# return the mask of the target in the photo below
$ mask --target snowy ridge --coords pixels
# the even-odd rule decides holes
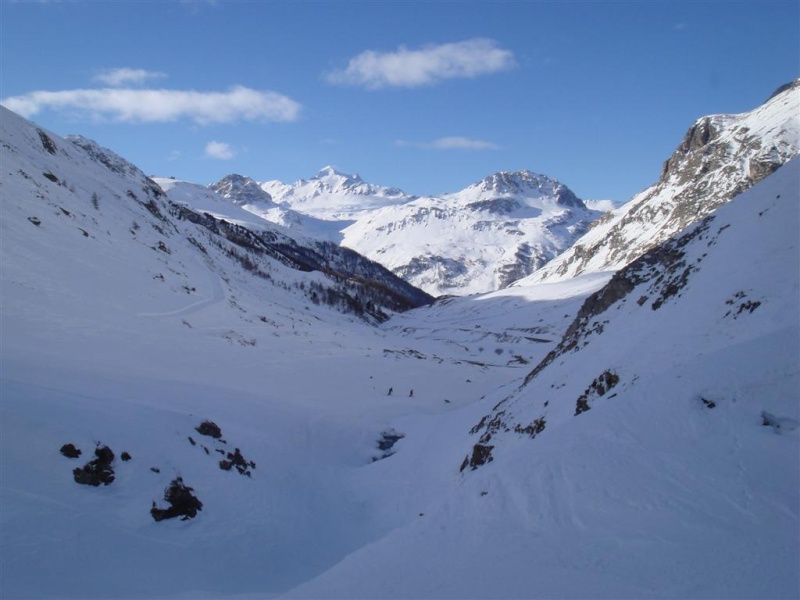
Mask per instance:
[[[714,115],[701,118],[687,132],[682,143],[665,163],[658,183],[637,195],[626,204],[595,222],[588,233],[575,242],[574,246],[526,280],[531,283],[568,278],[586,271],[602,271],[619,269],[694,221],[698,220],[777,169],[800,151],[800,79],[791,84],[784,86],[765,103],[752,111],[737,115]]]
[[[239,269],[259,277],[270,291],[265,296],[287,294],[296,298],[291,304],[304,300],[328,305],[373,321],[387,318],[387,314],[429,301],[429,297],[393,276],[382,267],[336,245],[295,235],[238,207],[202,186],[171,180],[160,180],[167,192],[125,160],[83,138],[63,139],[39,129],[3,108],[4,198],[4,226],[8,242],[7,261],[12,266],[16,251],[33,255],[19,259],[25,265],[37,254],[29,248],[38,239],[55,244],[63,237],[83,239],[73,251],[79,255],[96,252],[106,245],[127,247],[119,256],[136,264],[133,271],[150,274],[150,281],[136,296],[146,296],[153,288],[159,290],[158,297],[172,293],[203,295],[191,281],[194,276],[206,281],[208,274],[191,274],[190,263],[204,263],[217,277],[228,278]],[[299,285],[303,279],[313,282],[314,289]],[[55,277],[35,268],[45,278]],[[292,271],[319,274],[310,277]],[[99,282],[85,283],[95,289]],[[108,292],[97,289],[99,296]]]
[[[457,193],[419,198],[407,195],[399,190],[366,183],[358,175],[346,175],[326,166],[316,177],[289,185],[274,181],[260,184],[260,190],[269,195],[269,202],[253,190],[252,179],[245,184],[240,176],[229,176],[211,187],[228,199],[265,219],[317,237],[340,243],[380,263],[405,280],[433,295],[485,293],[508,286],[512,281],[530,274],[569,246],[603,213],[589,209],[562,183],[528,171],[495,173]]]
[[[385,208],[359,220],[344,231],[344,244],[385,265],[406,280],[434,295],[483,293],[506,287],[512,282],[531,273],[549,261],[578,238],[601,213],[589,210],[566,186],[545,176],[526,171],[497,173],[456,193],[441,197],[423,198],[398,206]]]
[[[342,222],[319,219],[306,215],[285,206],[275,203],[270,195],[253,179],[239,175],[233,174],[208,187],[217,193],[223,198],[241,207],[245,210],[263,219],[280,225],[300,234],[306,234],[315,238],[339,243],[343,239],[340,231],[346,222]]]
[[[408,202],[414,198],[395,188],[390,188],[365,182],[357,175],[344,174],[327,165],[318,172],[316,176],[308,180],[302,179],[292,184],[287,184],[277,181],[268,181],[260,184],[261,189],[268,193],[276,203],[284,205],[298,212],[323,220],[346,221],[355,219],[364,214],[381,207]]]

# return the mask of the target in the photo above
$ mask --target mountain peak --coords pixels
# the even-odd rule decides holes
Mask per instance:
[[[262,206],[274,206],[273,200],[270,194],[261,188],[257,182],[251,178],[237,174],[229,174],[218,182],[209,186],[214,191],[218,193],[225,198],[240,206],[258,204]]]
[[[347,174],[337,170],[337,169],[329,165],[322,168],[315,177],[315,179],[322,179],[335,177],[344,179],[346,184],[355,184],[363,182],[358,174]]]
[[[778,169],[800,152],[800,124],[796,118],[800,107],[800,82],[796,81],[780,87],[767,102],[746,113],[708,115],[696,120],[686,133],[681,143],[665,162],[658,182],[635,196],[615,213],[600,221],[568,251],[563,253],[533,277],[530,282],[552,281],[573,277],[587,271],[604,271],[621,269],[653,247],[710,213]],[[646,228],[648,235],[641,235]]]
[[[487,191],[506,194],[524,193],[533,189],[542,190],[545,188],[552,188],[558,183],[544,175],[537,174],[528,170],[521,170],[517,171],[501,171],[488,176],[473,186],[483,191]]]
[[[516,171],[501,171],[488,176],[466,189],[472,189],[482,194],[522,195],[549,196],[555,198],[557,204],[568,207],[585,208],[583,203],[568,187],[556,180],[544,175],[535,173],[529,170],[520,170]]]

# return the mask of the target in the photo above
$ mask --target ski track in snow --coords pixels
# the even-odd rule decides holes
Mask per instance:
[[[197,301],[186,306],[172,311],[149,313],[138,313],[139,317],[159,318],[172,317],[182,317],[194,314],[204,309],[223,302],[227,297],[222,284],[222,278],[209,268],[204,268],[200,270],[207,275],[208,281],[212,291],[211,297]]]

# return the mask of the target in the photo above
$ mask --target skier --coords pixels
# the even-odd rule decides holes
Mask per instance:
[[[393,388],[391,386],[388,391],[388,396],[391,396],[393,392]]]

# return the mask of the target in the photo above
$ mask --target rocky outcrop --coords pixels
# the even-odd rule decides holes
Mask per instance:
[[[77,483],[96,487],[102,485],[110,485],[115,479],[115,474],[112,464],[114,460],[115,456],[112,450],[107,446],[98,446],[95,450],[95,458],[81,468],[77,468],[73,470],[74,481]]]
[[[202,510],[203,504],[193,493],[193,488],[186,486],[180,476],[173,480],[165,491],[164,496],[164,500],[169,503],[169,507],[165,509],[158,508],[155,502],[152,503],[150,514],[156,522],[181,516],[181,520],[187,520],[196,516],[198,512]]]
[[[529,282],[534,283],[569,278],[586,271],[616,270],[624,266],[676,233],[704,217],[742,192],[772,173],[800,152],[800,123],[797,118],[800,108],[800,79],[782,87],[763,105],[747,113],[736,115],[715,115],[703,117],[690,127],[680,144],[664,164],[659,181],[599,222],[570,249],[531,276]]]

